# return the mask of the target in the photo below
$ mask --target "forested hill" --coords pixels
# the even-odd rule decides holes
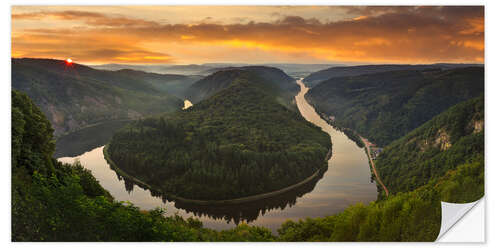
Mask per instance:
[[[207,200],[219,200],[243,197],[277,190],[297,183],[305,179],[326,165],[325,158],[331,146],[330,137],[318,127],[308,122],[297,112],[292,111],[279,104],[276,98],[280,90],[267,80],[252,72],[237,69],[224,72],[235,76],[228,86],[211,97],[198,103],[191,108],[169,115],[137,121],[122,129],[114,135],[107,149],[109,156],[120,169],[168,194],[172,194],[185,198]]]
[[[440,114],[402,138],[388,145],[376,160],[376,165],[383,182],[392,193],[405,192],[413,190],[425,184],[430,180],[434,180],[444,175],[447,171],[454,170],[460,165],[467,163],[479,164],[482,168],[484,164],[484,97],[482,96],[457,104]],[[467,179],[465,185],[477,191],[475,185],[484,185],[481,183],[477,183],[478,179]],[[454,192],[459,187],[450,187],[447,196]],[[464,194],[464,199],[469,198]]]
[[[189,84],[197,80],[188,77],[173,75],[167,75],[149,74],[141,72],[125,71],[106,71],[93,69],[89,67],[75,63],[68,65],[65,61],[46,59],[12,59],[12,88],[27,94],[41,109],[51,122],[57,135],[76,130],[89,125],[110,120],[135,119],[146,115],[172,111],[180,109],[183,104],[182,100],[170,94],[170,87],[176,89],[181,82]]]
[[[192,85],[186,92],[187,98],[193,103],[197,103],[212,96],[227,87],[244,71],[250,72],[257,75],[263,79],[269,84],[277,88],[278,95],[282,104],[288,107],[293,107],[292,103],[294,100],[294,96],[298,93],[300,89],[293,79],[281,70],[276,68],[263,66],[247,66],[243,67],[231,67],[222,69],[200,80]]]
[[[204,72],[213,68],[207,65],[198,65],[194,64],[188,65],[141,65],[119,64],[103,64],[101,65],[95,65],[89,66],[95,69],[104,70],[108,70],[117,71],[125,69],[135,70],[138,71],[155,73],[160,74],[190,75],[208,75]]]
[[[310,90],[306,95],[306,99],[322,112],[335,117],[335,123],[340,126],[353,129],[379,146],[384,146],[406,134],[455,104],[480,95],[484,93],[484,67],[470,67],[445,70],[423,70],[419,71],[411,70],[396,71],[349,77],[333,78],[323,82]]]
[[[392,65],[372,65],[350,66],[333,67],[323,70],[312,73],[305,78],[304,79],[305,85],[311,88],[315,86],[321,82],[329,79],[335,77],[359,76],[360,75],[377,73],[400,70],[412,70],[435,69],[444,69],[461,68],[475,66],[480,66],[482,65],[470,64],[441,64],[419,65],[410,65],[394,64]]]

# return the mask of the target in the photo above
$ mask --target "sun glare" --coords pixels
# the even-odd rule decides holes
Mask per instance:
[[[67,64],[72,64],[73,62],[74,61],[70,58],[66,59],[66,61]]]

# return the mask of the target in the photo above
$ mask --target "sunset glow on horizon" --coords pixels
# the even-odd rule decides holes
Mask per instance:
[[[130,64],[184,64],[218,62],[273,63],[409,63],[413,64],[442,62],[457,63],[484,63],[484,6],[446,7],[410,7],[380,6],[376,7],[342,6],[12,6],[12,57],[52,58],[66,60],[69,54],[73,60],[86,64],[123,63]]]

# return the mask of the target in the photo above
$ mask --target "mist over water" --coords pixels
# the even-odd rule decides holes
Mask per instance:
[[[111,169],[104,158],[102,141],[91,150],[87,152],[65,152],[66,156],[79,155],[75,157],[62,157],[58,159],[63,162],[73,163],[77,158],[85,168],[89,169],[99,182],[117,201],[129,201],[140,208],[146,210],[153,209],[159,207],[166,209],[167,215],[177,214],[185,218],[196,217],[207,227],[217,229],[228,229],[243,221],[251,225],[263,226],[271,229],[275,232],[286,219],[294,220],[332,215],[343,210],[349,206],[361,202],[366,204],[377,199],[377,189],[375,183],[371,181],[371,175],[367,156],[362,149],[341,132],[336,130],[325,122],[305,100],[304,96],[309,89],[305,87],[300,79],[296,82],[302,89],[296,97],[296,103],[303,117],[308,121],[320,127],[331,136],[332,144],[332,156],[328,162],[328,169],[321,175],[311,182],[297,189],[275,197],[240,205],[222,206],[201,206],[182,203],[168,200],[169,198],[142,188],[123,178]],[[71,140],[59,140],[57,148],[64,148],[69,144],[79,143],[78,137]],[[93,135],[80,131],[81,138]],[[184,109],[193,105],[186,99]]]

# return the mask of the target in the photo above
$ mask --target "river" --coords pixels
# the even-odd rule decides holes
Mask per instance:
[[[296,80],[301,89],[296,98],[297,105],[303,117],[310,122],[320,127],[331,136],[332,144],[332,156],[328,162],[328,169],[320,176],[311,182],[297,189],[272,198],[240,205],[222,206],[202,206],[186,204],[169,200],[142,188],[123,178],[110,168],[103,156],[103,141],[96,140],[99,145],[95,145],[85,153],[82,148],[89,148],[89,144],[84,147],[72,147],[81,150],[80,152],[69,152],[62,150],[80,141],[76,135],[69,140],[62,138],[58,140],[56,154],[61,162],[72,163],[78,159],[85,168],[90,169],[92,173],[104,188],[108,190],[117,201],[129,201],[140,208],[146,210],[161,207],[165,209],[167,215],[177,214],[185,218],[192,217],[198,218],[207,227],[215,229],[228,229],[243,221],[251,225],[265,226],[276,232],[280,225],[288,219],[295,220],[307,218],[322,217],[334,214],[343,210],[349,206],[361,202],[366,204],[377,199],[377,189],[375,184],[371,179],[369,161],[363,149],[359,147],[345,135],[328,124],[317,114],[312,106],[305,100],[304,96],[309,89],[300,80]],[[87,134],[80,130],[78,135],[83,139],[94,136],[93,132]],[[109,135],[117,128],[107,130]]]

